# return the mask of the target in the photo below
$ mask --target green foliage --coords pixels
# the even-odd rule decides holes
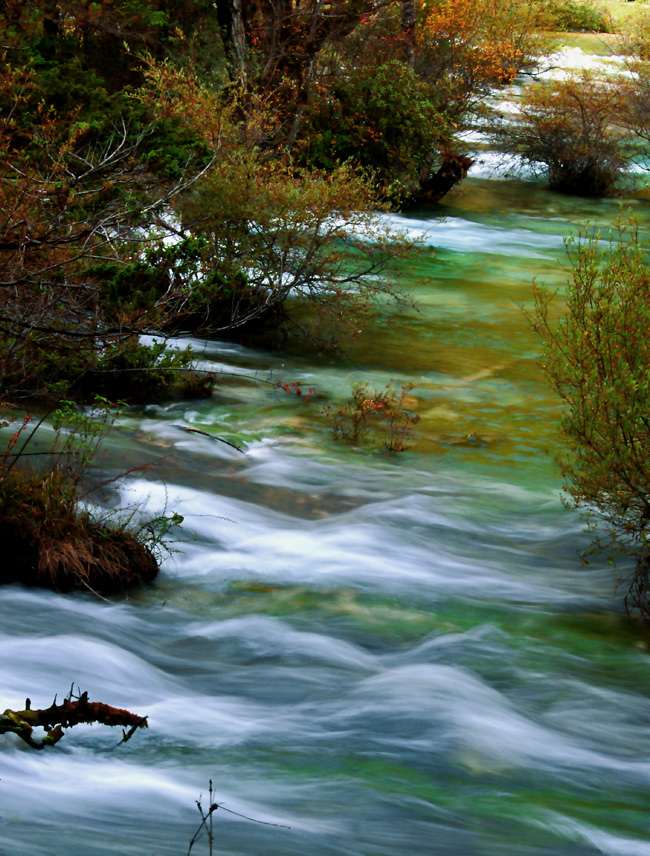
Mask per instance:
[[[311,314],[318,344],[331,343],[343,327],[355,331],[376,304],[400,294],[382,271],[408,244],[382,228],[371,212],[379,207],[377,191],[393,200],[426,187],[443,154],[444,180],[436,184],[441,195],[464,176],[465,166],[448,148],[459,113],[446,110],[452,96],[439,99],[442,76],[425,82],[422,68],[441,46],[435,27],[417,66],[418,28],[403,36],[397,7],[378,8],[365,0],[324,7],[298,3],[288,17],[282,7],[189,0],[113,0],[91,4],[85,0],[8,0],[0,5],[4,52],[0,68],[0,110],[7,119],[0,127],[0,208],[4,225],[0,239],[0,381],[15,397],[88,396],[93,389],[138,400],[165,395],[174,369],[188,369],[185,359],[141,346],[138,335],[192,331],[213,332],[307,330],[304,318]],[[462,41],[463,50],[439,72],[447,81],[462,80],[461,91],[475,93],[513,74],[516,61],[524,55],[519,36],[504,49],[500,35],[513,28],[514,11],[504,18],[487,2],[478,29],[472,3],[459,16],[453,3],[444,17],[446,51]],[[489,32],[489,49],[478,49]]]
[[[180,299],[187,300],[192,308],[206,300],[207,292],[211,294],[216,284],[205,282],[201,262],[208,248],[206,240],[201,236],[187,235],[183,238],[166,243],[156,239],[155,234],[150,243],[144,245],[139,257],[132,261],[122,261],[118,260],[93,264],[86,269],[85,274],[101,283],[103,293],[103,303],[107,312],[144,311],[155,314],[157,307],[162,311],[165,295],[175,289]]]
[[[605,33],[612,32],[613,23],[610,14],[596,2],[589,0],[550,0],[546,5],[549,13],[551,26],[560,31],[583,31]]]
[[[382,390],[370,390],[366,383],[358,383],[353,386],[349,402],[336,406],[330,403],[323,413],[330,426],[332,438],[336,440],[342,440],[354,445],[365,443],[377,444],[379,441],[387,451],[394,453],[404,451],[408,440],[413,438],[413,426],[420,420],[419,416],[406,408],[407,399],[414,385],[410,383],[403,384],[400,390],[395,390],[388,385]]]
[[[419,187],[421,174],[427,174],[443,140],[448,137],[449,126],[437,110],[429,87],[417,77],[413,69],[394,58],[378,65],[370,64],[337,74],[319,86],[307,111],[298,145],[304,163],[320,168],[331,169],[348,160],[369,171],[385,191],[392,188],[409,194]]]
[[[640,244],[635,226],[621,227],[604,248],[597,234],[568,242],[573,259],[573,275],[567,291],[565,312],[557,323],[552,319],[556,295],[541,287],[535,288],[535,309],[529,319],[545,345],[541,365],[549,380],[567,406],[560,426],[568,451],[559,459],[569,503],[588,512],[588,522],[596,536],[594,547],[612,546],[632,553],[647,552],[650,545],[650,343],[650,279],[645,248]],[[650,589],[636,592],[637,605],[648,609]],[[599,536],[604,521],[609,530],[608,540]]]
[[[189,132],[180,130],[179,123],[168,119],[157,119],[149,128],[146,135],[139,145],[141,153],[142,162],[151,168],[156,173],[168,179],[180,179],[185,174],[188,163],[193,163],[200,168],[206,166],[210,158],[208,149],[201,142],[197,135]]]
[[[82,0],[66,4],[53,3],[48,0],[35,0],[15,15],[15,48],[2,59],[14,69],[30,70],[22,104],[4,102],[0,91],[0,109],[12,117],[12,131],[16,143],[32,147],[31,156],[39,155],[38,130],[46,113],[66,116],[71,130],[83,128],[83,139],[86,145],[105,148],[118,129],[125,132],[124,145],[138,145],[138,157],[154,171],[167,178],[178,178],[191,160],[207,163],[206,148],[199,145],[197,135],[179,131],[179,124],[168,119],[156,119],[133,94],[144,83],[143,62],[138,53],[147,45],[150,52],[155,45],[163,54],[176,45],[169,23],[170,13],[156,8],[157,3],[119,1],[109,4],[98,4],[96,12]],[[191,6],[199,18],[192,23],[192,29],[200,24],[200,17],[215,15],[206,2],[189,0],[175,9],[175,28],[191,21]]]
[[[20,52],[26,60],[37,64],[64,63],[75,55],[81,59],[85,68],[100,73],[107,81],[111,91],[137,83],[140,75],[138,52],[145,47],[159,57],[171,55],[183,62],[191,57],[203,66],[209,65],[213,68],[225,59],[217,7],[208,0],[136,0],[104,0],[100,3],[89,3],[85,0],[68,0],[61,2],[50,0],[31,0],[27,3],[8,0],[0,8],[0,23],[5,34],[4,45],[16,53]]]
[[[121,397],[131,403],[161,400],[183,385],[183,377],[191,368],[194,356],[190,347],[182,349],[171,348],[163,341],[144,344],[133,337],[112,344],[99,355],[95,364],[76,385],[76,394],[83,400],[95,393],[113,401]]]
[[[307,307],[313,316],[311,331],[322,346],[324,339],[350,328],[357,328],[378,301],[401,298],[397,283],[380,276],[389,262],[411,245],[399,234],[383,226],[371,209],[378,201],[366,178],[348,164],[329,173],[298,170],[291,163],[269,162],[256,150],[229,160],[225,159],[215,167],[182,207],[181,218],[196,222],[195,233],[207,242],[202,265],[204,280],[197,276],[194,304],[198,320],[202,302],[204,323],[213,330],[268,324],[275,330],[282,324],[305,335],[306,329],[293,323],[299,313]]]
[[[63,470],[68,469],[76,474],[72,481],[72,486],[76,489],[82,474],[94,458],[101,443],[112,425],[119,415],[122,402],[114,405],[103,397],[95,395],[93,410],[87,411],[77,408],[74,402],[62,400],[52,414],[52,421],[55,437],[50,454],[50,459],[56,461],[56,468]]]
[[[6,378],[6,389],[14,399],[29,397],[36,397],[48,400],[71,396],[78,401],[91,401],[97,394],[111,401],[123,399],[133,403],[160,400],[177,391],[184,393],[186,376],[191,375],[194,356],[190,347],[181,349],[170,347],[163,341],[142,344],[135,335],[114,338],[103,348],[99,349],[91,343],[79,343],[73,348],[53,348],[49,339],[33,334],[16,343],[0,338],[0,367]],[[20,381],[10,387],[11,371],[20,376]],[[14,359],[19,359],[22,365],[14,365]],[[197,389],[207,385],[194,383]]]

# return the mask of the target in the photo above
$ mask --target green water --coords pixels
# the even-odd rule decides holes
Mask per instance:
[[[73,732],[51,753],[30,754],[14,743],[3,743],[0,758],[2,854],[184,854],[197,820],[194,801],[213,778],[219,802],[247,816],[292,826],[286,831],[218,813],[216,852],[227,854],[401,856],[406,853],[451,856],[648,856],[650,763],[648,630],[628,619],[605,559],[583,568],[577,555],[588,543],[578,516],[562,507],[554,458],[560,405],[535,365],[539,345],[523,314],[535,278],[561,290],[570,274],[562,239],[588,220],[605,229],[619,214],[619,201],[595,202],[552,195],[539,184],[472,180],[441,206],[404,212],[395,222],[420,232],[424,242],[399,273],[417,309],[386,308],[338,357],[310,354],[295,346],[276,353],[215,342],[193,343],[208,366],[316,387],[311,402],[245,377],[224,376],[213,398],[137,409],[126,415],[108,450],[110,465],[159,458],[157,472],[128,480],[121,499],[158,512],[165,504],[187,518],[156,585],[110,603],[8,587],[0,592],[6,707],[38,692],[45,704],[75,681],[97,699],[147,714],[150,728],[116,751],[114,736],[92,728]],[[354,448],[333,439],[324,411],[328,400],[343,400],[357,381],[376,389],[413,383],[406,404],[421,417],[406,452],[394,456],[370,442]],[[189,426],[241,445],[241,454],[213,439],[183,430]],[[647,230],[646,202],[626,201]]]

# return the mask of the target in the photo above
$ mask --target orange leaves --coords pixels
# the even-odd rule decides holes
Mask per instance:
[[[145,56],[146,65],[145,74],[146,86],[137,95],[154,113],[156,118],[177,120],[194,135],[200,138],[212,152],[219,152],[221,156],[228,152],[251,148],[270,132],[274,120],[262,97],[248,94],[244,114],[235,100],[240,93],[233,93],[230,87],[228,98],[208,87],[198,79],[192,68],[179,69],[170,62],[158,62],[151,56]]]
[[[465,98],[478,88],[496,84],[503,84],[512,80],[532,48],[534,20],[528,4],[520,0],[423,0],[420,8],[416,36],[418,50],[423,60],[433,67],[433,76],[448,79],[452,98]]]
[[[0,470],[6,469],[9,456],[13,456],[13,450],[22,434],[32,420],[31,414],[24,414],[22,423],[11,435],[4,450],[0,454]],[[2,426],[9,424],[3,421]]]

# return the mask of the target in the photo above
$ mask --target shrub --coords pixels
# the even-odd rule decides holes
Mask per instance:
[[[213,372],[209,371],[190,370],[190,371],[180,373],[176,386],[179,393],[185,398],[210,398],[217,383],[217,374]]]
[[[583,31],[605,33],[612,32],[613,23],[610,15],[606,10],[587,0],[552,0],[547,4],[551,26],[561,31]]]
[[[650,274],[646,264],[646,252],[640,244],[635,227],[620,228],[604,249],[596,235],[568,243],[573,256],[573,275],[566,294],[566,311],[557,323],[551,319],[556,295],[541,287],[535,288],[535,308],[529,320],[544,342],[542,369],[566,405],[560,428],[568,449],[559,460],[569,504],[587,511],[588,524],[595,534],[594,548],[611,547],[642,556],[630,585],[629,602],[650,617],[650,447],[647,442],[650,431]],[[608,528],[608,536],[601,536],[603,521]]]
[[[399,302],[401,297],[396,280],[382,275],[388,264],[412,245],[407,238],[379,221],[371,206],[378,204],[368,181],[348,164],[329,174],[299,170],[290,164],[265,162],[256,150],[236,162],[222,162],[211,171],[182,209],[188,220],[203,218],[195,227],[207,244],[201,264],[207,278],[197,288],[196,312],[201,311],[209,329],[216,333],[258,326],[276,331],[281,327],[316,340],[321,346],[346,330],[358,329],[376,304],[390,297]],[[310,328],[301,323],[299,313],[307,307],[310,313]]]
[[[61,592],[83,588],[93,591],[119,591],[135,584],[152,580],[158,574],[158,565],[152,553],[127,527],[111,526],[95,519],[80,506],[76,498],[76,483],[69,473],[55,465],[46,474],[29,466],[16,467],[0,479],[0,532],[4,553],[0,584],[15,582],[52,588]]]
[[[440,110],[452,122],[462,126],[473,113],[482,113],[485,98],[495,87],[512,81],[520,69],[535,63],[536,57],[545,50],[540,35],[540,13],[535,3],[527,0],[437,0],[422,3],[417,26],[418,57],[416,63],[418,74],[432,86],[433,97]]]
[[[625,168],[638,150],[638,146],[625,137],[621,128],[623,117],[623,101],[619,90],[613,83],[585,72],[579,76],[562,81],[535,84],[530,86],[522,98],[519,114],[512,120],[503,120],[495,132],[500,147],[511,153],[516,153],[535,168],[544,168],[551,188],[565,192],[588,196],[608,196],[614,194],[622,179]]]
[[[412,427],[421,419],[418,415],[406,409],[404,405],[408,394],[414,388],[412,383],[404,383],[399,391],[387,385],[384,389],[371,391],[367,384],[359,383],[353,386],[350,400],[341,406],[329,405],[325,411],[326,418],[330,425],[332,438],[336,440],[343,440],[352,444],[380,441],[386,450],[392,452],[405,451],[406,441],[414,437]]]
[[[648,170],[648,153],[650,146],[650,15],[642,20],[644,25],[635,33],[635,37],[628,40],[626,47],[629,54],[626,66],[628,73],[621,81],[620,87],[624,110],[624,125],[637,142],[640,156],[637,162],[644,170]]]
[[[165,298],[172,274],[182,280],[181,272],[160,254],[155,263],[142,255],[148,244],[163,244],[154,228],[158,214],[171,204],[172,188],[187,190],[205,165],[205,146],[185,129],[174,137],[172,119],[155,120],[131,98],[136,107],[101,121],[84,111],[84,122],[78,119],[86,104],[82,98],[78,108],[58,110],[48,98],[43,76],[37,66],[13,67],[5,55],[0,62],[0,107],[12,120],[0,124],[0,208],[3,216],[0,231],[0,384],[13,398],[39,396],[54,398],[87,370],[95,369],[106,353],[114,354],[138,334],[160,330],[165,320]],[[172,167],[173,161],[184,166],[180,177]],[[193,141],[195,147],[183,148],[182,139]],[[97,83],[90,89],[99,96],[102,87]],[[183,244],[182,251],[189,255],[192,249]],[[65,79],[64,66],[57,71]]]
[[[88,369],[74,386],[76,397],[87,401],[97,394],[111,401],[120,399],[133,403],[159,401],[183,385],[183,376],[189,373],[193,358],[191,348],[179,349],[169,348],[164,341],[157,341],[150,344],[143,344],[134,336],[120,342],[114,343],[99,355],[92,369]]]
[[[302,159],[312,167],[330,169],[349,160],[370,171],[385,192],[392,186],[405,193],[412,193],[419,187],[421,173],[427,176],[443,141],[449,134],[448,124],[436,108],[430,87],[418,78],[412,68],[393,58],[380,64],[367,64],[340,73],[322,84],[314,95],[305,116],[299,145]]]

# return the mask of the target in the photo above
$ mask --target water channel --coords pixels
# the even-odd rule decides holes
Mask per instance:
[[[89,595],[60,595],[12,586],[0,590],[3,707],[21,708],[26,695],[40,708],[73,683],[96,699],[149,716],[149,728],[116,749],[120,735],[103,727],[77,726],[53,750],[37,753],[6,735],[0,748],[0,852],[1,856],[184,855],[199,818],[195,802],[213,780],[217,801],[236,813],[289,828],[259,824],[219,810],[215,815],[215,853],[284,856],[650,856],[650,657],[647,631],[627,620],[605,559],[583,568],[577,554],[588,544],[579,518],[560,504],[560,481],[553,464],[559,405],[534,364],[539,347],[522,314],[534,277],[561,288],[568,277],[563,238],[588,220],[604,228],[616,219],[620,202],[563,198],[537,183],[476,177],[441,205],[395,215],[395,221],[425,240],[404,270],[405,285],[416,299],[417,311],[388,309],[335,359],[289,351],[273,354],[220,341],[193,343],[205,364],[243,375],[225,378],[211,400],[179,401],[127,412],[109,450],[129,464],[161,458],[156,472],[126,480],[122,500],[150,511],[176,510],[185,516],[184,536],[154,585],[107,603]],[[324,398],[346,396],[355,380],[377,387],[413,382],[411,403],[421,416],[417,440],[400,456],[334,442],[322,415]],[[311,403],[242,376],[272,373],[318,389]],[[188,426],[240,442],[246,454],[186,430]],[[630,198],[624,204],[648,223],[647,202]],[[204,840],[191,852],[208,853]]]

